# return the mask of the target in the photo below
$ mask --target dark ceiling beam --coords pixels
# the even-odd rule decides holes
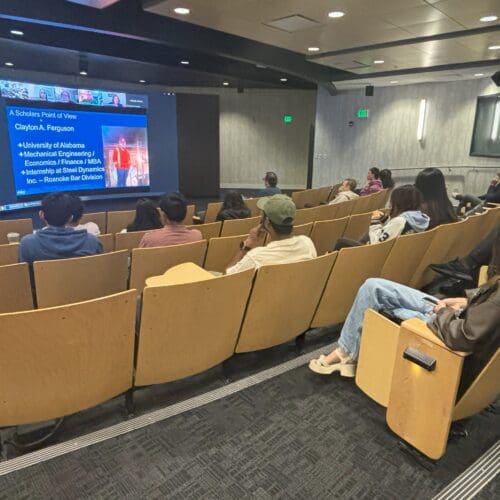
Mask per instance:
[[[99,11],[59,0],[24,0],[20,2],[13,2],[9,0],[0,0],[0,19],[38,24],[48,27],[66,28],[74,31],[112,36],[120,39],[186,50],[209,55],[214,55],[249,64],[262,64],[269,68],[327,87],[332,87],[331,81],[344,77],[351,77],[351,73],[309,62],[301,54],[185,22],[148,13],[142,10],[140,1],[132,0],[124,0],[106,9]],[[122,53],[121,57],[128,58]]]
[[[306,57],[306,60],[313,61],[329,57],[365,51],[369,51],[397,47],[407,45],[411,45],[433,41],[437,41],[482,34],[500,31],[500,25],[496,25],[466,30],[450,32],[433,35],[417,37],[406,39],[355,47],[333,51],[324,52]]]

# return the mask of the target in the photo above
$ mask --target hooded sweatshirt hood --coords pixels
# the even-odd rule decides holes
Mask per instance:
[[[430,220],[429,216],[425,214],[418,210],[414,211],[407,211],[400,214],[400,216],[404,218],[409,225],[417,232],[425,231],[429,227]]]

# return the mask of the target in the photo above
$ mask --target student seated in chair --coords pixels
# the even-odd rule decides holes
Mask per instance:
[[[225,196],[223,204],[221,209],[217,215],[216,221],[221,221],[247,218],[251,216],[250,210],[245,203],[243,199],[242,195],[235,191],[229,191]]]
[[[184,197],[179,193],[172,193],[161,196],[159,205],[165,219],[165,225],[163,228],[150,231],[144,235],[140,243],[141,248],[157,247],[175,245],[200,241],[203,239],[200,230],[189,229],[182,223],[186,216],[187,210],[187,203]]]
[[[94,222],[90,221],[82,224],[80,222],[83,215],[84,210],[84,206],[80,197],[74,195],[70,195],[72,204],[72,217],[71,222],[67,225],[76,230],[86,230],[87,232],[96,236],[100,235],[101,233],[99,226]]]
[[[472,353],[466,360],[463,371],[462,386],[466,386],[472,381],[500,345],[500,235],[497,235],[494,247],[492,266],[494,274],[486,284],[478,289],[469,291],[466,298],[462,297],[439,300],[425,293],[391,281],[377,278],[368,279],[360,288],[342,329],[337,347],[331,354],[311,360],[309,367],[314,372],[326,375],[338,371],[342,376],[354,377],[359,350],[364,313],[369,308],[379,311],[384,311],[401,320],[416,318],[422,319],[447,347],[454,350]]]
[[[93,235],[88,233],[87,230],[68,227],[73,218],[73,198],[69,195],[62,192],[46,195],[42,201],[39,217],[48,225],[45,229],[23,237],[20,242],[19,253],[19,261],[31,263],[40,260],[47,260],[86,256],[102,253],[103,248],[101,242]]]
[[[330,205],[352,200],[357,198],[360,196],[354,192],[357,186],[356,180],[351,178],[346,178],[348,179],[344,179],[340,187],[339,187],[337,195],[335,197],[329,204]]]
[[[275,264],[290,263],[315,258],[317,255],[315,247],[311,239],[305,235],[292,236],[296,208],[292,199],[285,195],[278,194],[273,196],[259,199],[257,205],[263,212],[263,216],[259,225],[251,230],[246,240],[241,242],[240,249],[225,272],[229,274],[263,266],[267,264]],[[271,240],[266,246],[262,246],[268,233]]]

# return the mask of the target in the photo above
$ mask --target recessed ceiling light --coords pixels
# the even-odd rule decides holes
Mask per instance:
[[[494,15],[487,15],[489,16],[484,16],[480,18],[480,21],[483,22],[492,22],[497,20],[498,18],[498,16]]]
[[[476,77],[480,77],[484,76],[484,73],[477,73],[473,75]]]
[[[389,82],[392,84],[400,83],[396,80],[394,80]]]
[[[316,52],[320,51],[320,48],[318,47],[310,47],[309,46],[308,51],[312,52]]]
[[[280,82],[283,82],[284,83],[288,81],[288,79],[283,77],[284,78],[280,78]]]
[[[12,67],[14,66],[14,63],[10,62],[5,62],[5,66]]]
[[[489,46],[488,49],[491,50],[496,50],[500,49],[500,45],[491,45],[493,46]]]
[[[82,76],[87,76],[88,72],[87,74],[87,71],[83,70],[78,73]]]
[[[333,11],[328,13],[328,17],[333,18],[340,18],[344,16],[345,14],[344,12],[338,11]]]
[[[190,62],[186,60],[182,60],[181,59],[180,64],[185,65],[189,65],[190,63]]]
[[[13,30],[15,29],[11,30],[10,29],[10,33],[13,35],[18,36],[23,36],[24,34],[24,32],[19,30]]]
[[[176,14],[183,15],[189,15],[190,13],[190,9],[188,8],[182,7],[178,7],[173,9]]]
[[[373,63],[376,64],[382,64],[386,61],[382,60],[374,60]]]
[[[138,81],[140,82],[138,83],[142,83],[142,84],[146,83],[146,80],[142,79]]]
[[[225,86],[229,86],[229,82],[225,81],[221,83],[223,84],[221,85]]]

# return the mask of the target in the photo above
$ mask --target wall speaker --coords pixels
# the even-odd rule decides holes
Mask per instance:
[[[370,97],[374,95],[374,87],[373,85],[369,85],[365,87],[365,96],[370,96]]]
[[[496,73],[491,76],[493,77],[491,77],[494,83],[498,86],[500,86],[500,71],[497,71]]]

